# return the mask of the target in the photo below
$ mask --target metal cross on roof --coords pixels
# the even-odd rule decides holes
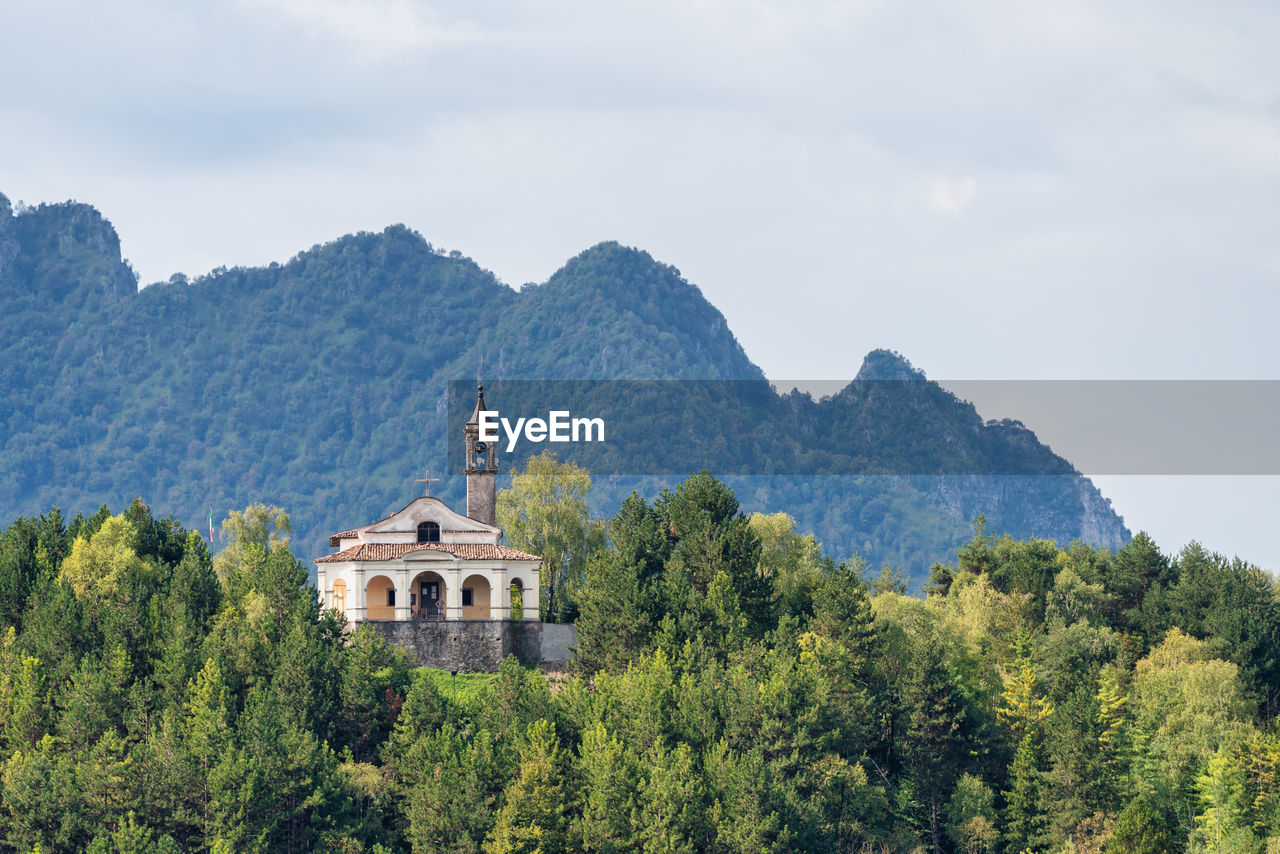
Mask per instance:
[[[430,478],[430,471],[428,467],[424,474],[424,478],[416,479],[415,482],[424,482],[424,497],[429,497],[430,485],[431,482],[439,482],[441,478]]]

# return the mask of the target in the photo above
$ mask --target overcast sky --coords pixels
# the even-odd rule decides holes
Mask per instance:
[[[849,379],[870,348],[890,346],[939,379],[1280,379],[1280,203],[1280,7],[1273,3],[783,2],[390,2],[343,0],[70,3],[9,0],[0,9],[5,86],[0,87],[0,192],[31,204],[72,198],[96,205],[113,223],[142,282],[278,260],[347,232],[405,222],[438,247],[460,250],[513,286],[545,279],[570,256],[606,238],[637,246],[680,269],[725,314],[749,355],[772,378]],[[1148,528],[1168,550],[1192,538],[1279,569],[1277,478],[1149,478],[1099,479],[1133,529]]]

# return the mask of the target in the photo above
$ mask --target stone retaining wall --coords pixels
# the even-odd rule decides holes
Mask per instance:
[[[546,624],[535,621],[460,620],[456,621],[371,621],[368,623],[387,641],[404,649],[418,665],[448,670],[496,672],[507,655],[514,655],[522,664],[537,665],[546,662],[564,661],[570,657],[568,649],[574,642],[574,627],[570,625]]]

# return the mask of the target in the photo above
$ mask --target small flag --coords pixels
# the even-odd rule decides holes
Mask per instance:
[[[210,507],[209,514],[209,541],[212,546],[214,535],[213,530],[213,526],[212,511]]]

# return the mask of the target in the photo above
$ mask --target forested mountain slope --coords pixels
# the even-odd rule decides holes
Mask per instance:
[[[8,331],[0,345],[0,517],[38,513],[55,504],[70,512],[125,505],[135,496],[200,528],[205,517],[261,500],[290,510],[301,555],[323,554],[325,533],[370,521],[410,499],[423,466],[445,469],[447,381],[483,373],[490,378],[762,379],[717,309],[674,269],[635,249],[601,243],[571,260],[545,283],[514,290],[459,253],[442,253],[404,226],[343,237],[266,268],[220,269],[191,282],[181,275],[139,290],[111,225],[94,208],[71,202],[14,211],[0,195],[0,298]],[[1116,546],[1129,538],[1122,522],[1094,487],[1025,431],[1007,437],[933,384],[923,383],[917,407],[903,410],[861,391],[819,403],[793,401],[838,453],[900,459],[927,447],[1022,446],[1059,477],[735,478],[734,483],[749,510],[787,509],[837,555],[859,550],[874,564],[891,561],[918,577],[969,534],[974,516],[985,513],[991,530]],[[597,510],[611,516],[630,483],[598,481]],[[879,350],[869,357],[863,373],[911,372],[903,359]],[[438,490],[448,501],[460,502],[463,484],[452,478]],[[770,472],[768,458],[746,461],[752,471]]]

